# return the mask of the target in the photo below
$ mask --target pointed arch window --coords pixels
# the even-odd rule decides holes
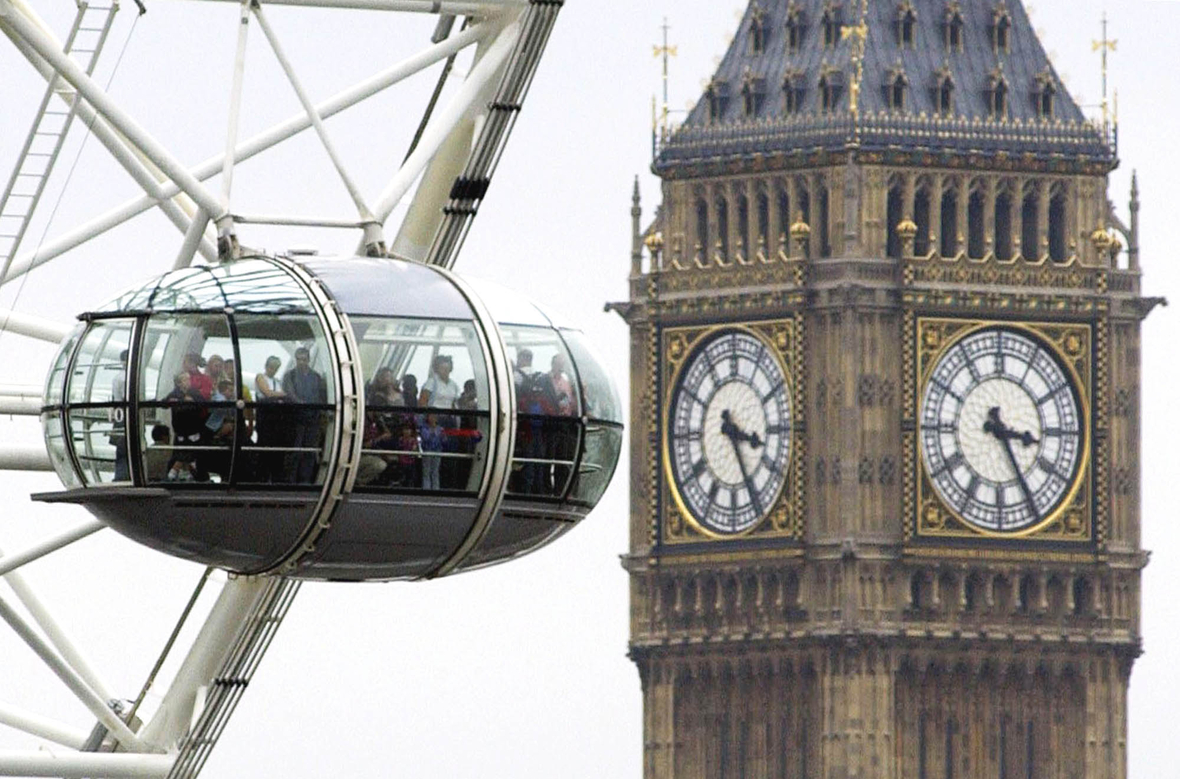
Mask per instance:
[[[935,91],[935,104],[939,115],[946,117],[952,115],[954,108],[954,83],[950,73],[943,73],[938,78]]]
[[[825,9],[821,18],[821,25],[823,30],[824,42],[825,48],[833,48],[839,44],[841,36],[842,25],[842,8],[838,5],[829,4]]]
[[[842,80],[838,71],[834,71],[821,75],[818,86],[820,94],[820,108],[823,113],[834,113],[838,108],[842,94]]]
[[[743,113],[745,117],[752,118],[756,116],[761,107],[765,93],[765,84],[764,79],[754,77],[748,70],[743,79],[741,92],[742,96]]]
[[[788,72],[784,77],[782,88],[784,101],[783,104],[785,113],[790,114],[796,113],[800,111],[803,103],[804,92],[802,74],[794,72]]]
[[[1008,53],[1010,49],[1010,42],[1012,27],[1011,18],[1005,4],[1002,0],[993,13],[993,19],[991,28],[993,48],[996,54]]]
[[[896,23],[897,43],[900,48],[914,48],[917,14],[911,1],[907,0],[898,7]]]
[[[997,120],[1002,120],[1007,116],[1008,108],[1008,85],[1002,75],[994,74],[991,79],[986,95],[990,118]]]
[[[804,32],[804,22],[802,9],[796,3],[792,2],[788,7],[786,22],[786,33],[788,52],[793,53],[797,52],[802,44]]]
[[[893,110],[901,111],[905,109],[906,92],[908,85],[908,81],[904,73],[899,69],[891,70],[887,77],[886,88],[886,103]]]
[[[721,121],[728,107],[729,97],[729,84],[723,81],[715,80],[709,83],[705,95],[708,105],[709,122],[717,122]]]
[[[950,2],[947,7],[944,18],[944,43],[947,52],[963,52],[964,22],[960,4],[956,2]]]
[[[1046,120],[1052,119],[1054,115],[1055,101],[1057,89],[1051,73],[1045,72],[1037,77],[1036,87],[1034,91],[1034,101],[1037,115],[1039,119]]]
[[[765,50],[767,33],[766,24],[766,15],[764,10],[756,3],[752,6],[750,15],[751,21],[749,29],[749,41],[750,53],[753,55],[761,55]]]
[[[697,253],[708,257],[709,249],[709,211],[707,202],[702,198],[698,197],[695,204],[696,226],[696,243]]]

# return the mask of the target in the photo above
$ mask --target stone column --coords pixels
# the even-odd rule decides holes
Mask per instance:
[[[956,221],[956,236],[955,241],[956,253],[966,252],[968,221],[968,204],[970,192],[970,183],[965,175],[957,181],[958,189],[956,206],[957,210]]]
[[[943,174],[933,174],[930,196],[930,220],[931,246],[937,256],[941,256],[942,236],[942,203],[943,187],[947,177]]]
[[[1037,236],[1038,244],[1035,254],[1030,259],[1040,259],[1048,254],[1049,250],[1048,244],[1049,228],[1049,208],[1051,183],[1047,180],[1042,183],[1038,196],[1038,223]]]
[[[996,194],[996,188],[997,182],[995,177],[987,176],[984,181],[983,223],[984,237],[984,256],[994,253],[997,243],[995,214]]]

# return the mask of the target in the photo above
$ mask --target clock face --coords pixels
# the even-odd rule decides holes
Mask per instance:
[[[772,346],[750,331],[734,328],[714,333],[694,349],[677,375],[668,412],[668,463],[673,486],[684,508],[701,528],[716,534],[731,535],[753,528],[774,506],[786,480],[791,440],[791,411],[786,373]]]
[[[1084,421],[1078,383],[1044,342],[1024,330],[999,326],[974,331],[950,344],[941,354],[923,388],[920,429],[922,457],[931,484],[948,507],[964,521],[984,531],[1008,533],[1029,529],[1051,516],[1072,492],[1082,473],[1084,450]]]

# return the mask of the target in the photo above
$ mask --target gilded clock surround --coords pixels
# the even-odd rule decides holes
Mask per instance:
[[[663,328],[661,334],[661,375],[662,399],[659,405],[661,416],[661,458],[664,476],[661,494],[662,513],[658,532],[661,543],[672,545],[699,542],[714,539],[801,539],[803,530],[802,477],[800,465],[802,447],[803,407],[798,393],[799,323],[795,318],[763,321]],[[734,534],[720,534],[699,522],[685,504],[675,484],[669,448],[667,415],[679,376],[696,347],[723,332],[734,330],[750,333],[768,346],[784,377],[784,390],[789,395],[791,418],[790,449],[784,482],[771,507],[762,518],[747,530]]]
[[[1093,327],[1088,323],[1063,323],[929,317],[916,317],[913,335],[905,339],[904,347],[912,356],[904,362],[913,368],[905,374],[908,420],[904,446],[906,457],[906,492],[913,510],[910,539],[1019,539],[1075,543],[1093,541],[1094,531],[1091,449],[1091,401],[1093,381]],[[1017,531],[999,532],[978,527],[966,521],[942,499],[926,472],[921,455],[917,421],[920,417],[921,393],[932,370],[947,350],[972,333],[989,327],[1001,327],[1026,333],[1051,351],[1078,391],[1082,447],[1078,469],[1064,497],[1054,511],[1033,525]]]

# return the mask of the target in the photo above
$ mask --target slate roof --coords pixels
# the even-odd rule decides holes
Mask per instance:
[[[681,125],[660,148],[654,165],[657,171],[731,156],[822,148],[894,148],[1047,156],[1086,157],[1112,164],[1115,150],[1101,129],[1087,122],[1049,61],[1020,0],[869,0],[859,115],[855,124],[849,110],[849,88],[853,75],[851,40],[826,45],[822,20],[826,11],[849,26],[859,22],[860,0],[752,0],[708,89]],[[1006,113],[995,118],[990,102],[997,77],[1007,86]],[[956,9],[962,20],[961,48],[947,47],[947,23]],[[838,89],[834,111],[823,111],[820,83],[824,74]],[[994,48],[993,27],[1002,14],[1010,21],[1007,50]],[[899,42],[902,8],[913,9],[912,47]],[[953,84],[951,112],[939,112],[938,87],[947,75]],[[891,106],[888,86],[899,73],[906,83],[902,108]],[[1054,90],[1051,118],[1041,117],[1037,100],[1046,83]],[[793,51],[788,44],[788,13],[796,19],[801,36]],[[796,91],[796,110],[788,111],[783,86],[788,77]],[[754,51],[752,28],[760,18],[763,32],[761,51]],[[755,94],[753,114],[742,90]]]

